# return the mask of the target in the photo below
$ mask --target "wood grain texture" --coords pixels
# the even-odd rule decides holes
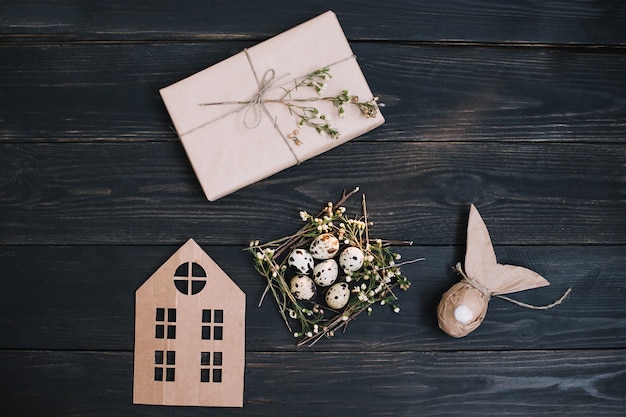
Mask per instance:
[[[406,265],[401,270],[413,281],[409,292],[399,292],[401,313],[395,315],[389,307],[376,306],[372,316],[363,316],[352,322],[345,333],[320,342],[312,348],[317,351],[409,351],[622,348],[626,343],[626,307],[623,302],[626,285],[626,262],[624,246],[576,247],[495,247],[500,262],[524,265],[539,272],[551,282],[550,287],[510,295],[515,299],[537,305],[549,304],[571,287],[573,292],[565,303],[550,310],[528,310],[496,298],[491,299],[486,319],[480,328],[464,339],[453,339],[438,329],[435,310],[441,295],[460,278],[451,267],[463,259],[464,247],[397,247],[404,260],[426,258],[422,262]],[[0,270],[10,271],[10,278],[4,279],[0,293],[0,349],[87,350],[133,350],[134,291],[176,250],[178,246],[5,246],[0,249]],[[240,247],[204,246],[205,250],[247,294],[246,340],[247,352],[299,350],[307,352],[309,348],[295,348],[296,341],[281,321],[272,298],[268,296],[260,309],[257,305],[265,285],[264,279],[254,271],[251,256]]]
[[[206,201],[179,142],[140,144],[25,144],[0,146],[0,203],[2,207],[0,244],[147,244],[179,242],[191,235],[211,245],[244,245],[251,240],[269,241],[295,232],[300,226],[299,209],[317,213],[329,200],[336,201],[344,189],[358,185],[369,198],[368,208],[378,236],[413,241],[417,244],[460,244],[464,242],[467,213],[470,202],[478,205],[496,244],[626,244],[626,147],[621,145],[540,143],[535,144],[467,143],[398,143],[382,148],[376,143],[355,142],[349,143],[213,203]],[[348,207],[360,214],[357,197]]]
[[[60,416],[436,416],[626,416],[626,122],[626,4],[619,1],[474,1],[466,0],[373,2],[200,0],[126,2],[7,0],[0,3],[0,362],[0,415],[15,417]],[[214,202],[206,202],[157,90],[330,9],[335,9],[372,90],[382,99],[386,124],[345,145]],[[192,236],[247,294],[245,407],[241,409],[132,406],[132,368],[134,292],[180,245]],[[346,332],[309,348],[297,348],[269,297],[257,308],[265,284],[244,248],[251,239],[266,241],[292,233],[301,225],[298,210],[313,212],[356,185],[367,195],[372,237],[415,241],[415,246],[397,248],[405,260],[425,257],[424,261],[402,267],[414,285],[400,297],[400,315],[383,306],[349,324]],[[538,305],[549,304],[570,287],[573,291],[565,303],[550,310],[528,310],[494,297],[482,326],[465,338],[455,339],[438,330],[435,311],[441,295],[460,278],[451,267],[463,259],[469,204],[477,205],[490,231],[499,262],[528,266],[549,279],[551,286],[511,295],[517,300]],[[347,202],[349,212],[359,213],[359,199]]]
[[[596,142],[624,143],[626,139],[626,78],[622,76],[626,63],[626,55],[604,50],[581,51],[557,48],[457,47],[415,46],[399,44],[360,43],[352,45],[372,89],[386,106],[383,110],[387,122],[358,141],[521,141]],[[158,90],[241,51],[255,42],[214,43],[196,43],[103,45],[99,44],[11,46],[0,48],[0,142],[64,141],[173,141],[176,137]]]
[[[505,3],[491,0],[478,2],[468,1],[398,1],[383,3],[351,0],[342,2],[301,0],[296,3],[283,0],[267,0],[262,3],[242,1],[213,1],[187,0],[174,3],[163,0],[103,3],[92,0],[77,3],[67,0],[55,2],[44,7],[36,0],[9,0],[0,5],[0,41],[21,42],[79,41],[90,40],[106,41],[219,40],[245,38],[260,39],[274,35],[330,9],[337,13],[349,39],[434,42],[540,43],[626,45],[626,9],[621,1],[600,1],[572,2],[564,0],[537,2],[514,1]]]
[[[503,416],[547,415],[552,416],[625,416],[626,398],[623,388],[626,383],[626,360],[622,352],[601,350],[573,351],[472,352],[360,352],[349,356],[333,353],[252,353],[247,355],[246,387],[243,409],[179,407],[161,407],[132,405],[132,354],[124,352],[101,353],[91,352],[1,351],[0,357],[5,365],[0,377],[0,384],[4,389],[3,412],[13,416],[116,416],[123,415],[146,416],[256,416],[279,415],[302,416],[318,415],[419,416]],[[52,385],[59,396],[48,397]]]

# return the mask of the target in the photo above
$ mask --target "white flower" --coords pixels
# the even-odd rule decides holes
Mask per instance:
[[[400,308],[396,306],[397,307],[394,307],[393,311],[395,312],[393,313],[398,313],[400,312]]]

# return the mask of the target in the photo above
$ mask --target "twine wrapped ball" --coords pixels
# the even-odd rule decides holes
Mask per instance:
[[[438,306],[437,311],[439,326],[444,332],[453,337],[461,337],[465,336],[477,328],[482,322],[485,317],[489,300],[489,297],[467,282],[461,281],[452,286],[448,291],[444,293]]]

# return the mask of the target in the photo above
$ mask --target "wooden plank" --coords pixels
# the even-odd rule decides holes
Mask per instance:
[[[364,141],[597,141],[625,143],[626,139],[626,79],[622,76],[626,63],[626,55],[597,50],[582,52],[567,49],[531,48],[428,47],[395,44],[361,43],[352,45],[372,89],[387,106],[383,109],[387,123],[359,140]],[[230,56],[253,44],[249,42],[220,43],[212,42],[196,44],[164,44],[29,46],[0,47],[0,87],[3,98],[0,102],[0,142],[62,141],[176,141],[170,120],[158,93],[159,89]]]
[[[132,404],[132,354],[125,352],[79,352],[1,351],[0,357],[5,365],[0,377],[0,384],[3,388],[3,412],[14,417],[61,415],[69,417],[90,415],[107,416],[131,415],[140,416],[244,416],[288,415],[292,416],[329,415],[354,416],[429,416],[452,415],[509,416],[545,415],[558,416],[623,416],[626,409],[626,360],[622,351],[593,350],[589,351],[463,352],[424,352],[292,353],[256,353],[247,355],[247,367],[243,408],[228,409],[210,408],[142,406]]]
[[[396,143],[389,146],[357,141],[342,146],[212,203],[205,200],[182,148],[179,143],[76,144],[72,143],[0,145],[0,230],[0,244],[165,244],[178,242],[190,236],[212,245],[243,245],[253,239],[267,241],[293,233],[300,225],[299,210],[315,212],[329,201],[338,199],[343,189],[359,185],[368,196],[370,214],[378,236],[414,241],[418,244],[463,244],[469,203],[477,204],[497,244],[626,244],[626,200],[624,193],[626,147],[617,145],[544,143],[520,144],[492,143]],[[356,214],[360,212],[357,198],[347,206]]]
[[[382,4],[372,1],[346,1],[342,2],[301,0],[297,3],[279,0],[268,0],[260,4],[253,2],[209,2],[189,0],[183,2],[147,1],[104,3],[91,0],[78,3],[66,0],[53,3],[29,0],[8,0],[0,8],[0,40],[15,42],[50,42],[96,40],[100,41],[169,40],[214,40],[247,38],[260,39],[272,36],[330,9],[336,12],[349,38],[353,40],[385,40],[431,42],[545,43],[626,45],[626,10],[622,2],[614,1],[574,3],[562,0],[531,3],[520,1],[502,3],[497,1],[449,1],[430,2],[398,1]]]
[[[451,267],[463,259],[464,247],[398,247],[404,261],[424,257],[425,261],[404,266],[402,270],[413,282],[409,292],[399,292],[401,313],[395,315],[388,306],[375,306],[372,316],[364,315],[351,323],[346,332],[330,340],[323,340],[312,347],[313,351],[452,351],[540,349],[623,348],[626,344],[626,306],[623,301],[626,278],[625,246],[497,246],[496,252],[501,262],[524,265],[539,272],[550,281],[552,286],[511,295],[515,299],[537,305],[549,304],[571,287],[573,292],[564,304],[549,310],[529,310],[496,298],[491,300],[485,322],[473,334],[461,339],[451,338],[437,328],[436,307],[442,294],[460,278]],[[93,350],[131,350],[133,346],[134,312],[134,292],[178,247],[172,246],[0,246],[0,270],[4,271],[0,296],[0,349]],[[265,279],[255,272],[250,255],[239,247],[209,246],[198,240],[207,252],[247,295],[246,340],[247,352],[305,350],[310,348],[296,348],[296,340],[282,322],[272,298],[268,296],[261,308],[257,306],[265,286]]]

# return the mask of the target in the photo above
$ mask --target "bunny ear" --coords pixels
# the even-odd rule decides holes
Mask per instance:
[[[536,272],[526,268],[518,266],[497,264],[493,266],[488,270],[484,272],[485,274],[481,279],[481,283],[489,290],[492,295],[498,295],[511,293],[531,289],[550,285],[548,281]]]
[[[493,295],[505,294],[535,288],[549,285],[548,281],[536,272],[529,269],[518,266],[498,264],[488,230],[476,207],[471,205],[468,223],[466,255],[465,260],[465,271],[468,276],[480,284]]]
[[[470,208],[467,231],[466,253],[464,266],[466,274],[472,279],[489,289],[487,283],[483,279],[488,275],[488,271],[497,265],[496,255],[490,238],[488,230],[476,207],[472,204]]]

